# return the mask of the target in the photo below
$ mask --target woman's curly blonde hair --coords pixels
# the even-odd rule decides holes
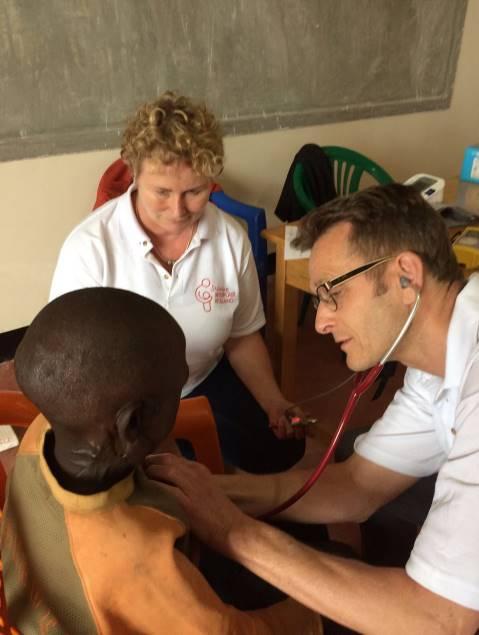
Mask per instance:
[[[123,141],[120,154],[134,174],[138,175],[143,159],[156,159],[166,165],[181,161],[188,163],[197,174],[209,177],[216,177],[222,172],[224,152],[221,127],[213,115],[204,104],[195,103],[187,97],[178,95],[171,91],[167,91],[154,101],[140,106],[135,115],[129,122],[123,134]]]

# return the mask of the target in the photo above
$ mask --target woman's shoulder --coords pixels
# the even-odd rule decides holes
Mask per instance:
[[[79,223],[75,226],[67,237],[64,243],[77,242],[81,242],[85,240],[91,241],[97,239],[102,239],[107,235],[112,232],[118,223],[123,207],[125,207],[124,199],[125,195],[123,195],[105,203],[105,204],[91,212]]]
[[[247,231],[243,226],[241,220],[229,213],[222,210],[210,201],[207,205],[206,210],[206,214],[208,221],[212,223],[218,232],[222,232],[230,234],[236,234],[239,240],[247,239]]]

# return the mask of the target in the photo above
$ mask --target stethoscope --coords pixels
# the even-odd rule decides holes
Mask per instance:
[[[360,398],[369,388],[374,382],[383,369],[385,364],[402,340],[410,326],[416,314],[420,301],[420,293],[418,290],[415,301],[403,326],[391,346],[376,365],[368,371],[359,372],[354,375],[354,385],[348,400],[335,433],[322,459],[309,478],[299,490],[285,501],[271,510],[258,517],[262,520],[267,519],[283,511],[291,506],[304,496],[316,482],[323,472],[332,457],[345,428]],[[345,384],[344,381],[339,387]]]

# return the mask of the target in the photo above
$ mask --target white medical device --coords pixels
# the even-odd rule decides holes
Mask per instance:
[[[408,178],[403,184],[411,186],[419,192],[420,192],[424,199],[431,203],[441,203],[443,200],[445,180],[439,177],[427,174],[419,173]]]

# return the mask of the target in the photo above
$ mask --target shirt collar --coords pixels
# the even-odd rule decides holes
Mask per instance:
[[[192,241],[192,245],[201,243],[201,241],[211,239],[217,231],[217,225],[215,217],[218,212],[215,206],[209,202],[208,202],[198,224],[198,228]]]
[[[126,192],[119,197],[117,205],[119,216],[119,220],[121,239],[129,244],[140,252],[142,256],[146,256],[153,248],[152,242],[138,220],[132,205],[132,194],[136,189],[135,183],[132,183]]]
[[[448,330],[446,352],[445,376],[438,394],[447,389],[459,387],[467,364],[478,341],[479,321],[479,275],[475,274],[470,277],[465,286],[457,296]]]
[[[118,198],[117,208],[119,213],[121,238],[139,250],[142,256],[146,256],[152,249],[153,245],[148,235],[143,228],[138,220],[132,205],[132,194],[136,189],[135,183],[132,183],[126,192]],[[204,240],[211,239],[216,232],[215,214],[218,213],[214,205],[208,202],[204,213],[200,219],[198,226],[190,246],[194,247],[200,244]]]

